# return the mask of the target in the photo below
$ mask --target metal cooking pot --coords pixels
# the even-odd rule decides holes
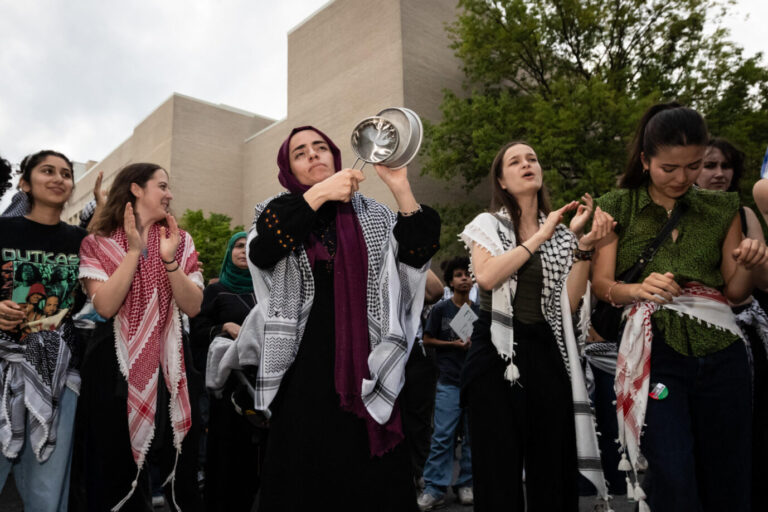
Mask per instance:
[[[383,110],[375,116],[363,119],[353,130],[351,140],[352,147],[358,158],[366,163],[378,163],[393,169],[397,169],[408,165],[418,153],[423,139],[423,126],[418,115],[410,109],[404,108],[391,107]]]

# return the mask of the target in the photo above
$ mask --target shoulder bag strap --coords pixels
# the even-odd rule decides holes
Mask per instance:
[[[654,240],[644,249],[637,261],[626,273],[623,280],[626,284],[636,281],[647,265],[653,258],[663,242],[671,233],[675,228],[684,212],[685,208],[683,205],[679,204]]]

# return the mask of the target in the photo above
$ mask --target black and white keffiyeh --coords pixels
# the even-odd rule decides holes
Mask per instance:
[[[368,362],[370,377],[361,383],[361,396],[368,413],[380,424],[386,423],[391,415],[395,401],[403,385],[405,364],[417,332],[424,299],[426,276],[429,262],[419,269],[400,263],[397,257],[398,246],[393,230],[397,217],[389,208],[356,192],[351,201],[361,227],[368,254],[367,317],[370,351]],[[255,409],[266,411],[278,391],[281,381],[297,355],[311,309],[315,291],[311,266],[305,250],[302,248],[287,255],[270,269],[258,269],[248,258],[257,304],[244,321],[237,339],[233,341],[223,337],[216,337],[210,345],[207,363],[206,384],[211,390],[221,389],[232,371],[248,366],[258,366],[255,394]],[[254,223],[249,233],[247,248],[256,236],[256,221],[274,196],[256,206]]]
[[[16,458],[25,443],[25,433],[29,430],[29,438],[37,460],[42,463],[48,459],[55,449],[59,410],[58,403],[65,386],[79,394],[80,384],[80,374],[71,366],[72,354],[68,341],[73,340],[74,333],[70,322],[65,322],[58,330],[42,331],[27,335],[21,344],[4,331],[0,331],[0,382],[2,386],[2,396],[0,400],[0,446],[5,457]]]
[[[608,498],[607,489],[601,466],[593,413],[589,401],[584,376],[580,362],[579,346],[583,344],[583,340],[577,341],[567,291],[567,278],[573,264],[573,250],[577,244],[576,235],[563,225],[559,223],[552,237],[540,246],[543,275],[541,305],[543,314],[553,332],[571,382],[577,446],[578,470],[594,484],[603,500]],[[517,274],[513,275],[492,291],[491,340],[498,353],[508,364],[504,377],[513,384],[519,379],[519,371],[514,362],[513,300],[517,284]],[[517,246],[513,223],[504,208],[495,213],[481,213],[467,226],[459,236],[469,250],[475,243],[493,256],[497,256]],[[579,313],[580,337],[586,337],[589,300],[584,299]],[[540,212],[539,223],[543,223],[547,217]]]
[[[766,354],[768,354],[768,316],[756,300],[752,300],[749,306],[739,312],[736,316],[736,322],[743,332],[747,332],[749,327],[753,327],[757,334],[760,340],[752,340],[748,337],[744,336],[744,341],[748,344],[758,341],[762,343]],[[751,360],[752,356],[752,351],[748,349],[748,354],[750,358],[750,365],[752,368],[754,364]]]

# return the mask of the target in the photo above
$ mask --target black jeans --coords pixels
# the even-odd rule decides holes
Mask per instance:
[[[499,358],[492,370],[478,376],[469,383],[465,395],[469,411],[469,422],[472,441],[472,458],[475,512],[495,512],[500,510],[538,512],[578,511],[577,463],[573,409],[570,382],[553,334],[547,324],[528,325],[515,322],[515,362],[520,372],[520,379],[514,385],[504,379],[505,364]],[[522,476],[524,466],[526,475],[524,499]],[[475,332],[484,331],[481,326],[475,323]]]
[[[720,351],[703,357],[691,357],[680,354],[668,346],[659,335],[655,335],[652,346],[650,379],[652,388],[656,383],[663,383],[668,389],[668,396],[662,400],[648,399],[646,422],[640,448],[650,465],[643,486],[648,497],[647,502],[653,512],[710,512],[750,512],[751,460],[751,403],[750,374],[745,346],[739,341]]]

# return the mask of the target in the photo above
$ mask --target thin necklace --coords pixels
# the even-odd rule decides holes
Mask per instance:
[[[648,194],[652,201],[659,206],[661,206],[665,211],[668,218],[671,218],[671,215],[674,209],[674,204],[672,208],[668,209],[661,204],[657,201],[656,200],[651,193],[651,190],[649,186],[648,190]]]

